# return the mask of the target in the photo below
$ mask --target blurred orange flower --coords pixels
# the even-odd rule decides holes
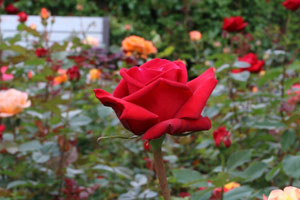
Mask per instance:
[[[50,13],[46,8],[42,8],[40,14],[41,18],[44,20],[48,19],[50,17]]]
[[[273,190],[270,194],[268,198],[268,200],[299,200],[300,198],[300,190],[297,188],[290,186],[286,187],[285,186],[284,190]]]
[[[240,184],[235,182],[231,182],[226,184],[225,183],[224,188],[225,190],[229,191],[234,189],[240,187]]]
[[[122,41],[122,47],[123,51],[125,51],[127,56],[131,56],[133,53],[137,53],[141,57],[146,59],[149,54],[154,54],[158,51],[157,50],[156,48],[151,41],[148,41],[143,38],[138,36],[133,35],[126,38]]]
[[[199,41],[202,37],[202,36],[201,32],[197,31],[191,31],[190,33],[189,31],[190,40],[193,41]]]
[[[9,90],[4,90],[0,91],[0,117],[9,117],[15,115],[19,113],[25,108],[29,107],[31,104],[30,100],[28,100],[28,94],[24,92],[19,91],[15,89],[7,89]]]
[[[93,70],[92,68],[89,72],[89,80],[93,81],[97,81],[96,80],[100,79],[101,73],[101,71],[95,68]]]
[[[58,85],[62,83],[67,81],[68,80],[67,71],[68,70],[63,69],[59,69],[58,72],[59,76],[57,76],[54,78],[53,83],[54,85]]]

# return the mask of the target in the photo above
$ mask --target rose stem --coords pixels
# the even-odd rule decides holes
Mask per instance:
[[[162,152],[161,148],[164,138],[165,137],[161,137],[161,138],[153,140],[150,141],[150,144],[153,151],[154,160],[154,164],[157,177],[158,177],[161,190],[164,200],[171,200],[170,191],[168,185],[167,179],[164,166]]]

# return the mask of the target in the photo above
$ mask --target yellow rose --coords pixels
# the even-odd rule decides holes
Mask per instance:
[[[28,94],[24,92],[19,91],[15,89],[7,89],[9,90],[4,90],[0,91],[0,117],[9,117],[15,115],[19,113],[25,108],[29,107],[31,104],[30,100],[28,100]]]
[[[101,71],[97,69],[93,68],[95,69],[91,69],[89,72],[89,80],[94,81],[98,80],[99,78],[100,80],[101,72]]]

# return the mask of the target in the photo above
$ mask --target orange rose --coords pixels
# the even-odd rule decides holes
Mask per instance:
[[[146,57],[150,54],[155,54],[157,51],[156,47],[155,47],[151,41],[148,41],[141,37],[133,35],[126,38],[122,41],[122,49],[126,52],[128,56],[133,55],[131,54],[136,53],[143,58],[148,58]]]
[[[202,38],[202,34],[198,31],[191,31],[190,33],[189,31],[190,40],[193,41],[198,41]]]
[[[24,92],[19,91],[15,89],[7,89],[9,90],[4,90],[0,91],[0,117],[9,117],[15,115],[19,113],[25,108],[29,107],[31,104],[30,100],[28,100],[28,94]]]
[[[54,86],[55,85],[58,85],[62,83],[67,81],[68,80],[67,71],[64,69],[59,69],[58,72],[59,76],[56,76],[53,81]]]
[[[225,183],[224,188],[225,190],[229,191],[234,189],[240,187],[240,184],[235,182],[231,182],[226,184]]]
[[[101,72],[101,71],[97,69],[93,68],[95,69],[91,69],[89,72],[89,80],[94,81],[98,80],[99,78],[100,80]]]
[[[50,15],[50,13],[46,8],[42,8],[40,14],[41,18],[44,20],[48,19]]]
[[[285,186],[284,190],[273,190],[270,194],[268,198],[268,200],[299,200],[300,198],[300,190],[297,188],[290,186],[286,187]]]

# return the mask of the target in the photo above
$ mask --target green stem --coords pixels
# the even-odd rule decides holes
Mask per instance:
[[[166,174],[164,166],[162,152],[161,148],[164,138],[165,137],[161,137],[161,138],[149,141],[153,151],[154,161],[155,171],[158,178],[162,194],[164,198],[164,200],[171,200],[170,190],[169,189]]]

